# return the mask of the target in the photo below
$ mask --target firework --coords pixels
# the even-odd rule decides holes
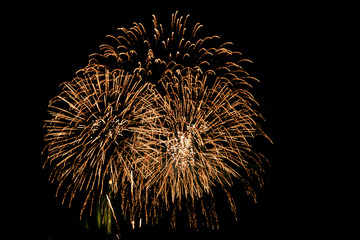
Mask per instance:
[[[241,182],[247,194],[256,200],[253,184],[262,185],[264,156],[253,151],[249,140],[259,134],[268,137],[256,126],[256,121],[263,118],[253,107],[258,105],[250,93],[251,81],[258,81],[243,70],[242,62],[251,62],[241,57],[241,53],[228,49],[231,43],[221,42],[219,36],[200,37],[199,30],[202,26],[198,23],[188,29],[188,17],[178,17],[176,12],[172,17],[169,31],[153,17],[153,32],[148,32],[142,23],[135,23],[130,29],[119,28],[120,36],[108,36],[113,42],[100,46],[100,52],[91,55],[89,63],[85,68],[80,70],[72,81],[64,83],[61,94],[50,101],[49,112],[52,118],[45,123],[48,157],[47,162],[52,168],[50,180],[59,182],[59,189],[64,188],[64,201],[68,195],[71,202],[81,192],[85,194],[82,211],[96,201],[107,205],[116,221],[117,213],[129,220],[132,226],[157,222],[163,212],[171,212],[171,225],[175,228],[177,212],[187,212],[187,219],[190,227],[197,228],[199,220],[210,228],[218,228],[218,223],[213,190],[218,189],[223,191],[229,203],[230,210],[236,215],[236,205],[231,193],[235,181]]]
[[[230,50],[231,42],[222,42],[217,35],[201,37],[199,33],[202,26],[199,22],[192,27],[187,27],[189,15],[179,17],[177,12],[172,15],[171,23],[168,30],[163,25],[158,22],[157,18],[153,15],[153,30],[148,32],[142,23],[134,23],[134,26],[129,29],[123,28],[118,28],[119,36],[107,35],[112,40],[107,44],[100,45],[100,52],[92,54],[89,65],[102,65],[112,69],[123,69],[130,73],[140,75],[148,82],[155,84],[159,88],[158,81],[164,77],[167,73],[180,71],[186,68],[190,68],[198,74],[204,75],[208,76],[208,84],[212,84],[216,81],[221,79],[225,84],[242,84],[249,85],[246,79],[256,79],[252,77],[239,65],[243,62],[251,62],[250,60],[242,58],[240,52]]]
[[[109,187],[113,193],[117,193],[119,186],[122,182],[131,182],[132,170],[136,164],[132,157],[133,152],[137,150],[132,148],[134,133],[141,127],[141,123],[155,117],[151,109],[150,100],[155,97],[150,93],[145,94],[148,85],[121,71],[110,71],[89,68],[85,71],[80,71],[72,82],[64,82],[61,94],[50,101],[49,110],[52,119],[46,121],[45,127],[48,131],[44,139],[48,142],[47,148],[48,154],[47,161],[52,167],[51,181],[57,180],[59,184],[58,191],[62,185],[66,184],[66,190],[63,198],[70,194],[70,203],[77,192],[86,192],[86,198],[83,206],[85,207],[89,200],[92,205],[95,197],[99,198]]]
[[[180,211],[184,204],[188,213],[188,222],[191,227],[197,227],[197,220],[196,215],[201,214],[200,218],[205,220],[206,225],[212,228],[217,227],[217,216],[212,199],[214,188],[222,189],[227,197],[230,204],[230,208],[235,214],[236,208],[230,192],[235,178],[242,182],[246,192],[256,200],[256,195],[250,183],[251,180],[255,180],[262,185],[261,175],[263,172],[261,155],[252,151],[247,139],[255,137],[257,131],[255,119],[260,116],[250,107],[250,99],[245,99],[218,80],[212,87],[207,87],[207,76],[200,77],[190,69],[185,69],[178,75],[166,75],[162,83],[166,93],[157,99],[161,116],[143,128],[144,132],[138,134],[140,140],[135,143],[142,152],[146,152],[146,158],[142,159],[143,166],[148,170],[148,174],[144,181],[147,186],[155,192],[157,206],[162,204],[165,210],[171,208],[173,212]],[[203,198],[210,199],[207,204],[203,203]],[[194,204],[198,201],[202,204]],[[255,164],[256,168],[250,167]]]

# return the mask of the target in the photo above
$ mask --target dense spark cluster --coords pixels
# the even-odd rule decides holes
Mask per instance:
[[[170,155],[171,160],[173,163],[175,168],[179,169],[180,171],[184,170],[187,166],[192,165],[193,165],[195,160],[193,142],[191,133],[188,133],[178,132],[176,137],[169,139],[167,145],[166,143],[167,150]]]
[[[142,23],[136,23],[129,29],[119,28],[120,36],[109,36],[114,43],[100,45],[100,53],[92,54],[88,65],[79,71],[73,80],[63,84],[61,93],[50,101],[49,108],[51,119],[46,121],[47,162],[52,170],[50,180],[59,182],[59,189],[64,188],[64,200],[69,196],[70,204],[76,195],[84,195],[83,207],[92,206],[103,199],[109,204],[115,219],[118,214],[129,220],[132,226],[157,222],[163,212],[170,212],[172,227],[176,225],[176,213],[186,210],[189,226],[196,228],[199,221],[211,228],[218,228],[213,189],[221,189],[227,197],[231,211],[236,214],[236,207],[231,192],[235,180],[241,182],[247,194],[256,199],[252,182],[262,185],[264,156],[253,151],[249,140],[259,134],[266,136],[256,125],[256,121],[263,118],[254,108],[257,104],[248,90],[251,86],[250,81],[255,80],[239,65],[250,60],[241,58],[241,53],[227,48],[231,43],[221,42],[219,36],[198,37],[201,26],[198,22],[189,32],[187,28],[188,16],[179,18],[175,12],[168,32],[153,15],[153,33],[148,33]]]

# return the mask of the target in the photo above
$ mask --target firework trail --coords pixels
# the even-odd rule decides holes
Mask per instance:
[[[153,32],[148,32],[140,22],[129,29],[119,28],[120,36],[110,36],[112,43],[100,45],[100,53],[92,54],[88,66],[80,70],[72,81],[63,83],[61,94],[50,101],[49,112],[52,118],[46,121],[47,163],[52,169],[50,180],[59,182],[58,192],[63,188],[64,202],[67,196],[71,202],[76,195],[84,194],[82,213],[88,204],[91,212],[93,204],[105,198],[114,216],[118,214],[129,220],[132,226],[157,222],[163,212],[171,212],[171,225],[175,228],[177,212],[187,212],[187,221],[190,227],[197,228],[199,220],[210,228],[218,228],[218,223],[214,197],[214,189],[221,189],[227,198],[232,212],[236,215],[236,205],[231,193],[234,181],[240,181],[247,194],[256,200],[256,195],[252,185],[262,185],[263,165],[266,161],[262,155],[253,151],[249,140],[260,134],[267,137],[256,125],[256,121],[263,118],[253,107],[258,105],[250,93],[251,81],[258,81],[242,69],[241,62],[251,62],[241,57],[241,53],[227,48],[232,43],[222,42],[218,36],[199,37],[200,23],[195,24],[192,29],[187,29],[188,16],[179,18],[175,12],[172,16],[169,32],[153,17]]]

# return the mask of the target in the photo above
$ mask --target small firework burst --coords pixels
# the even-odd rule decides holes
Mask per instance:
[[[81,192],[85,193],[83,208],[105,199],[102,204],[108,204],[116,221],[117,213],[130,220],[132,226],[157,222],[164,211],[172,213],[171,225],[176,226],[176,212],[186,211],[190,227],[197,228],[199,221],[211,228],[218,228],[218,223],[213,190],[219,189],[224,192],[232,212],[236,214],[236,207],[231,191],[234,181],[240,181],[248,195],[257,200],[253,184],[262,185],[264,156],[253,151],[249,140],[259,134],[267,136],[257,128],[256,121],[263,118],[254,108],[257,104],[249,90],[250,80],[258,81],[249,75],[240,64],[251,61],[241,58],[241,53],[227,48],[232,43],[222,42],[218,36],[199,37],[199,29],[203,26],[198,23],[188,29],[188,17],[178,17],[176,12],[172,17],[169,31],[153,17],[153,32],[148,32],[142,23],[135,23],[131,29],[119,28],[120,36],[109,36],[114,43],[100,45],[100,53],[92,54],[88,65],[77,73],[73,81],[64,83],[61,94],[50,101],[49,108],[51,119],[46,121],[47,162],[52,168],[51,181],[57,180],[65,190],[64,200],[68,195],[71,203],[74,196]],[[111,202],[118,203],[118,208],[112,206]]]

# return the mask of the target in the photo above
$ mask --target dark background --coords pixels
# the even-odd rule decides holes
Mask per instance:
[[[182,227],[171,231],[166,223],[131,232],[124,224],[122,231],[122,239],[138,239],[142,238],[159,239],[223,239],[227,238],[246,239],[359,239],[358,202],[358,175],[355,163],[357,159],[349,153],[356,135],[348,133],[357,127],[350,106],[352,94],[347,93],[350,63],[343,55],[350,51],[348,45],[352,38],[351,28],[353,17],[350,6],[323,5],[267,2],[230,2],[224,1],[200,3],[195,1],[172,4],[162,1],[158,4],[153,2],[144,4],[136,1],[132,3],[96,1],[76,5],[60,2],[47,5],[35,4],[12,6],[13,17],[4,22],[9,32],[4,38],[3,50],[10,55],[3,71],[2,100],[3,119],[2,124],[6,137],[2,153],[2,218],[0,239],[107,239],[106,234],[93,228],[86,229],[83,222],[79,221],[79,208],[62,206],[60,198],[55,198],[55,186],[47,183],[48,172],[41,167],[45,159],[41,154],[43,147],[43,120],[48,117],[46,111],[49,100],[59,92],[59,83],[71,80],[76,70],[85,66],[89,55],[97,50],[99,45],[106,41],[105,34],[116,34],[116,27],[131,27],[133,22],[141,22],[150,27],[153,13],[161,24],[171,20],[171,14],[178,9],[180,15],[190,14],[190,19],[201,22],[204,26],[203,31],[218,35],[225,41],[234,42],[234,47],[255,63],[247,67],[249,73],[260,80],[261,84],[255,84],[253,93],[261,106],[260,110],[267,121],[262,125],[275,144],[263,143],[259,146],[271,163],[266,175],[264,188],[259,190],[258,204],[254,204],[248,199],[242,199],[238,204],[238,222],[224,218],[220,230],[214,231],[204,230],[192,231]]]

